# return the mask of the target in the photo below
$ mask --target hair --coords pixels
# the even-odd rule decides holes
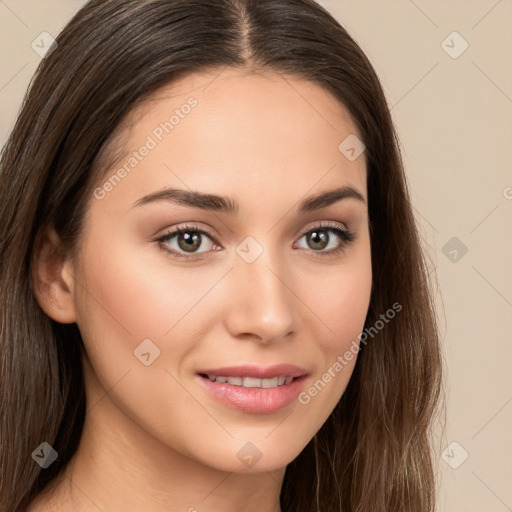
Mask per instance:
[[[42,60],[28,88],[17,121],[3,149],[0,162],[0,368],[0,506],[4,512],[25,511],[34,498],[63,471],[78,447],[85,417],[85,393],[81,355],[83,341],[76,323],[61,324],[46,316],[35,298],[33,279],[39,236],[45,227],[53,225],[68,253],[76,255],[91,192],[115,157],[115,134],[128,113],[161,87],[191,73],[234,68],[249,72],[274,72],[319,84],[346,107],[359,131],[365,146],[373,282],[365,327],[375,326],[394,303],[403,309],[362,347],[346,390],[328,419],[299,455],[287,467],[280,497],[282,511],[365,512],[429,512],[436,509],[436,486],[431,435],[442,384],[442,357],[432,290],[420,236],[414,217],[397,136],[381,84],[368,58],[344,28],[324,8],[310,0],[95,0],[84,5],[56,38],[57,48]],[[58,452],[58,459],[44,470],[30,456],[44,440]]]

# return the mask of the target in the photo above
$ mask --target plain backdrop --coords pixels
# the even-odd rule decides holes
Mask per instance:
[[[383,84],[400,139],[415,212],[430,263],[430,277],[439,289],[436,296],[447,372],[446,382],[447,412],[446,430],[437,427],[436,460],[440,487],[439,510],[450,512],[512,512],[512,328],[512,174],[511,157],[512,133],[512,2],[508,0],[471,1],[435,0],[322,0],[323,4],[353,36],[371,60]],[[43,31],[55,36],[84,2],[75,0],[0,0],[0,145],[4,143],[15,121],[24,93],[41,58],[31,47]]]

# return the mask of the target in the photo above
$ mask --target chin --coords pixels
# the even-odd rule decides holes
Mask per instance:
[[[300,441],[294,433],[290,432],[272,439],[273,433],[267,429],[260,435],[246,436],[240,434],[226,443],[216,449],[212,452],[210,447],[209,455],[205,461],[205,452],[200,453],[203,463],[222,471],[244,474],[261,473],[283,469],[298,456],[310,440],[309,438]]]

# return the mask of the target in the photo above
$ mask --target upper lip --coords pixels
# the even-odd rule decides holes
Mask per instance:
[[[263,379],[281,376],[292,377],[296,378],[308,374],[307,370],[291,364],[278,364],[266,367],[253,365],[242,365],[210,369],[199,370],[197,373],[213,376],[240,377],[250,377]]]

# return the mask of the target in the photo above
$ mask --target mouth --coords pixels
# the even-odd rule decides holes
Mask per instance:
[[[265,368],[246,365],[242,366],[198,371],[196,378],[209,397],[233,409],[252,414],[268,414],[276,412],[292,404],[297,398],[309,373],[306,369],[290,365],[277,365]]]

